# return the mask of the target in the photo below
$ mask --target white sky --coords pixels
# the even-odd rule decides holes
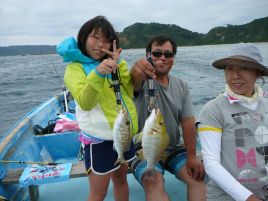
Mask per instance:
[[[202,33],[206,33],[212,28],[218,26],[225,26],[226,24],[239,25],[251,22],[252,20],[268,16],[268,0],[161,0],[71,0],[0,0],[0,46],[19,45],[56,45],[65,38],[71,36],[76,36],[81,26],[88,20],[98,15],[105,15],[114,26],[117,31],[121,32],[125,28],[137,22],[147,23],[154,22],[166,24],[174,24],[191,31]]]

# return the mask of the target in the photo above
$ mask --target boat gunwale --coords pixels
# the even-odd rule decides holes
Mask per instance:
[[[3,158],[6,153],[5,151],[4,153],[5,148],[7,152],[9,143],[13,140],[16,135],[20,133],[21,132],[18,132],[21,128],[29,123],[35,115],[47,105],[54,101],[60,101],[61,96],[62,98],[63,93],[61,93],[56,95],[55,95],[33,108],[30,112],[26,113],[23,117],[18,120],[18,122],[13,125],[5,134],[0,140],[0,158]],[[16,136],[19,138],[20,138],[20,136]],[[21,134],[22,135],[24,132],[21,133]]]

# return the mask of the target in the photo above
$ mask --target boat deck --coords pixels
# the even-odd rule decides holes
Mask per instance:
[[[83,177],[79,178],[72,179],[66,182],[62,182],[50,184],[44,184],[39,187],[40,192],[39,197],[39,201],[58,201],[60,196],[60,200],[71,201],[86,201],[88,194],[88,177]],[[183,183],[177,180],[174,176],[167,172],[165,172],[165,189],[169,196],[171,201],[187,201],[186,196],[186,185]],[[135,180],[133,174],[128,174],[128,180],[130,192],[130,197],[129,201],[140,201],[145,200],[145,195],[143,189],[139,183]],[[105,201],[114,201],[112,190],[112,184],[110,184],[107,195]]]

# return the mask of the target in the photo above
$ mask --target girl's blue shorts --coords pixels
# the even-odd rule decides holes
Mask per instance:
[[[102,142],[93,143],[89,144],[84,147],[84,151],[85,163],[86,169],[88,174],[92,171],[96,174],[102,175],[105,174],[112,172],[116,170],[120,167],[120,164],[118,164],[114,165],[118,157],[118,153],[114,150],[113,145],[113,141],[100,141]],[[129,150],[124,153],[124,157],[127,162],[128,162],[132,161],[135,157],[135,150],[132,142]]]

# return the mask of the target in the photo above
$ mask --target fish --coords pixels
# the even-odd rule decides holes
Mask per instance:
[[[143,156],[144,158],[147,162],[147,170],[155,170],[155,165],[160,159],[168,145],[169,141],[169,137],[166,128],[163,116],[159,108],[153,108],[151,113],[149,117],[146,119],[142,133],[142,144]]]
[[[127,162],[124,157],[124,152],[129,150],[130,148],[131,143],[132,139],[130,132],[130,122],[128,114],[126,110],[125,109],[121,109],[118,114],[114,122],[112,134],[113,136],[113,146],[118,155],[118,157],[114,165],[116,165],[119,163],[123,163],[127,164]]]

